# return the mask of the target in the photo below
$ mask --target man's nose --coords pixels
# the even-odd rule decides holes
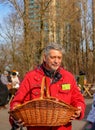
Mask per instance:
[[[55,58],[55,59],[56,64],[59,60],[58,58]]]

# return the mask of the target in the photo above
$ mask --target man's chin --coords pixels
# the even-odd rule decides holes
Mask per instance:
[[[53,66],[52,71],[56,71],[58,68],[59,67],[54,67]]]

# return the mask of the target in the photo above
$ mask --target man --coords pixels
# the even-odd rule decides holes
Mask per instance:
[[[63,54],[64,52],[62,47],[60,44],[52,43],[51,42],[44,50],[43,61],[44,62],[35,69],[27,73],[18,90],[13,100],[10,105],[10,108],[11,110],[18,105],[26,102],[35,98],[41,97],[40,96],[40,89],[36,86],[41,86],[41,82],[44,75],[46,75],[47,76],[49,80],[48,81],[49,88],[51,96],[56,98],[69,104],[73,106],[78,108],[78,111],[71,117],[71,121],[75,119],[82,119],[84,116],[85,106],[84,99],[79,90],[77,86],[73,75],[69,72],[64,69],[61,65]],[[71,122],[69,122],[66,126],[54,127],[27,127],[27,130],[43,130],[41,129],[48,130],[71,130]],[[30,91],[31,90],[33,91]]]

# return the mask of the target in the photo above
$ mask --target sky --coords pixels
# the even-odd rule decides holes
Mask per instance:
[[[4,18],[11,12],[11,8],[6,4],[0,4],[0,24],[3,28],[4,24],[3,18]],[[4,42],[4,38],[0,37],[0,43]]]
[[[11,12],[11,8],[6,4],[0,4],[0,24],[2,22],[3,18],[7,16],[9,12],[10,13]]]

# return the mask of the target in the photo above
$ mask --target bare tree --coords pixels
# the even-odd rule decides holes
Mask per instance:
[[[7,62],[10,58],[10,64],[12,64],[12,68],[18,68],[19,64],[18,66],[19,61],[18,63],[19,55],[19,44],[21,40],[22,38],[23,40],[22,35],[23,30],[22,26],[22,22],[15,13],[12,14],[8,16],[8,17],[4,19],[4,23],[5,22],[3,30],[1,30],[2,32],[1,36],[5,39],[3,40],[5,40],[7,41],[3,44],[7,47],[6,45],[10,46],[7,48],[6,47],[6,52],[9,52],[7,53],[3,53],[5,56],[6,54],[8,59],[4,61]]]
[[[93,30],[92,36],[93,50],[93,57],[92,70],[93,78],[93,83],[95,80],[95,67],[94,68],[93,66],[95,66],[95,4],[95,0],[92,0],[92,32]]]
[[[37,0],[33,1],[29,0],[1,0],[0,2],[2,3],[9,4],[11,8],[14,8],[15,12],[17,15],[17,19],[19,18],[21,22],[22,30],[19,42],[17,41],[18,37],[17,33],[19,29],[15,29],[15,28],[16,27],[12,25],[16,25],[16,21],[18,23],[13,15],[12,14],[10,19],[12,24],[11,26],[7,20],[7,22],[12,28],[14,33],[13,37],[9,30],[8,25],[6,26],[7,32],[2,33],[2,31],[1,31],[0,36],[7,40],[5,41],[8,43],[10,42],[11,47],[14,51],[10,51],[13,59],[10,60],[14,61],[14,63],[18,62],[18,66],[16,63],[19,69],[19,65],[21,65],[24,71],[24,73],[32,68],[36,64],[42,63],[41,62],[41,58],[43,50],[43,49],[48,42],[58,42],[58,43],[63,45],[66,51],[66,53],[64,56],[63,64],[67,69],[71,71],[76,75],[80,70],[84,70],[86,72],[88,80],[94,82],[94,73],[92,78],[92,72],[94,72],[93,66],[95,63],[95,47],[94,42],[95,38],[94,25],[94,19],[95,15],[94,10],[94,1],[92,1],[92,7],[88,6],[88,0]],[[92,10],[92,17],[90,11],[90,10]],[[15,49],[18,53],[15,54],[15,53]],[[15,59],[15,56],[19,58]],[[18,48],[19,51],[17,51],[17,46]]]

